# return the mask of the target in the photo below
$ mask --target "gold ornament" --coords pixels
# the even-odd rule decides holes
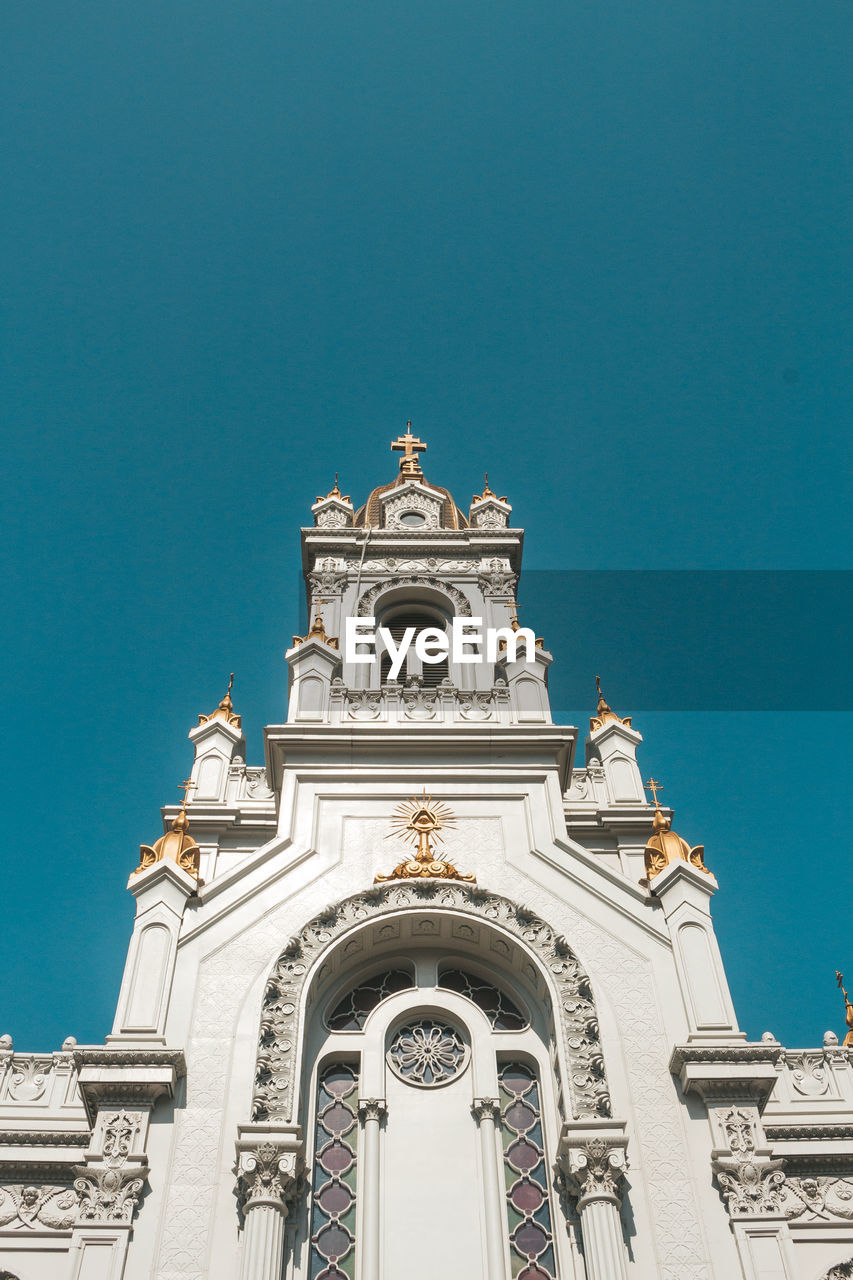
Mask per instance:
[[[429,878],[451,879],[475,883],[474,874],[461,875],[449,861],[438,858],[432,846],[432,840],[442,843],[441,829],[455,825],[456,818],[447,806],[428,797],[424,788],[422,798],[414,797],[400,804],[392,817],[392,830],[386,838],[393,836],[417,844],[417,851],[414,857],[397,865],[389,875],[376,874],[375,883],[406,879]]]
[[[293,635],[293,645],[297,646],[311,640],[321,641],[331,648],[338,650],[338,638],[327,636],[321,614],[317,611],[310,626],[308,633],[304,636]]]
[[[644,785],[653,792],[655,805],[654,826],[654,833],[647,842],[644,856],[646,879],[639,883],[647,885],[670,864],[677,860],[682,860],[709,875],[713,874],[704,864],[704,846],[690,847],[684,839],[671,829],[671,819],[662,812],[658,800],[658,792],[663,789],[662,784],[652,778]]]
[[[231,673],[228,688],[224,697],[215,711],[209,715],[199,715],[198,721],[200,725],[219,718],[223,719],[230,725],[239,729],[241,725],[241,716],[234,713],[231,695],[235,673]]]
[[[607,722],[617,722],[631,728],[631,717],[621,718],[613,711],[606,701],[601,688],[600,677],[595,676],[598,693],[597,715],[590,719],[590,732],[594,732],[599,729]]]
[[[836,973],[837,985],[843,993],[845,1001],[846,1019],[848,1030],[843,1043],[844,1047],[853,1048],[853,1006],[843,985],[844,977],[838,970]]]
[[[197,785],[188,779],[178,787],[184,791],[181,809],[172,824],[171,830],[157,840],[153,846],[140,845],[140,864],[132,874],[137,874],[159,861],[171,861],[198,880],[200,857],[200,849],[188,833],[189,821],[186,809],[188,792]]]
[[[427,444],[411,434],[411,421],[407,421],[407,433],[399,436],[397,440],[390,443],[392,451],[402,452],[403,456],[400,461],[400,472],[404,477],[421,478],[423,473],[416,454],[427,450]]]

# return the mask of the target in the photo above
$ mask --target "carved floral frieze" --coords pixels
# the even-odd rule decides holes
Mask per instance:
[[[569,1071],[568,1089],[572,1113],[576,1118],[610,1115],[610,1103],[595,1006],[587,975],[564,938],[528,909],[476,886],[424,884],[415,891],[411,886],[376,886],[332,906],[309,922],[288,944],[276,963],[263,994],[253,1107],[253,1121],[291,1122],[294,1117],[294,1090],[295,1052],[300,1032],[300,1001],[310,967],[319,955],[348,931],[365,922],[412,908],[423,911],[426,895],[439,908],[495,924],[535,953],[550,975],[558,994],[555,1014]]]

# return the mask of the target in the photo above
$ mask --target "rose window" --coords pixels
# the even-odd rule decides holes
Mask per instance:
[[[431,1019],[423,1019],[401,1028],[393,1038],[387,1054],[388,1063],[397,1076],[408,1083],[421,1086],[432,1086],[447,1083],[462,1072],[467,1062],[467,1049],[458,1032],[450,1026]]]

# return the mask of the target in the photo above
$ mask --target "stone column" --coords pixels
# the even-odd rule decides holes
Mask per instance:
[[[361,1273],[362,1280],[380,1280],[380,1130],[382,1119],[388,1113],[385,1099],[371,1098],[361,1100],[358,1105],[358,1112],[363,1124],[360,1185],[363,1205],[361,1247],[362,1264]]]
[[[627,1261],[620,1214],[621,1204],[619,1193],[627,1164],[624,1125],[611,1121],[600,1124],[590,1121],[565,1125],[560,1145],[560,1161],[569,1193],[577,1197],[577,1207],[580,1218],[587,1280],[627,1280]]]
[[[495,1098],[479,1098],[474,1100],[472,1110],[478,1122],[481,1141],[488,1272],[490,1277],[503,1277],[506,1273],[503,1220],[501,1210],[501,1184],[497,1160],[496,1141],[497,1124],[500,1118],[500,1101]]]
[[[271,1126],[254,1125],[242,1127],[238,1141],[238,1188],[244,1218],[243,1245],[240,1280],[281,1280],[284,1257],[285,1227],[287,1216],[301,1189],[302,1161],[301,1143],[296,1130],[283,1131]]]

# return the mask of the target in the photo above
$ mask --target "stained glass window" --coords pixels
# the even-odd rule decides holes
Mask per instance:
[[[487,981],[469,973],[458,969],[450,969],[442,971],[439,982],[442,987],[459,993],[471,1000],[485,1013],[494,1029],[500,1031],[522,1029],[528,1025],[526,1018],[505,993],[499,990]]]
[[[335,1007],[326,1019],[329,1029],[335,1031],[358,1031],[362,1029],[369,1013],[387,996],[414,986],[413,976],[407,971],[398,969],[386,971],[362,983],[349,992]]]
[[[400,1029],[393,1038],[387,1054],[388,1062],[396,1074],[407,1083],[428,1086],[443,1084],[454,1078],[464,1069],[467,1059],[466,1047],[459,1034],[451,1027],[431,1019],[422,1019]]]
[[[312,1190],[310,1280],[355,1280],[355,1225],[358,1122],[358,1078],[356,1066],[336,1062],[323,1070],[318,1083],[317,1112]]]
[[[533,1069],[522,1063],[500,1064],[499,1076],[502,1131],[511,1261],[512,1280],[555,1280],[556,1274],[538,1081]]]

